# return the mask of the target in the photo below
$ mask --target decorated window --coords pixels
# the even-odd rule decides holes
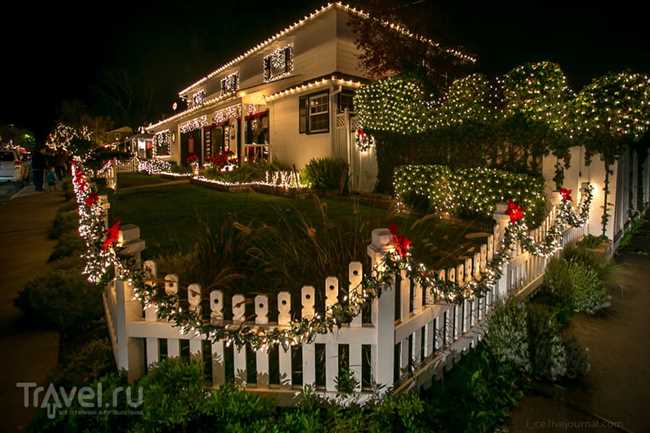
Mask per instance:
[[[353,90],[345,89],[337,94],[337,111],[342,114],[346,109],[350,112],[354,112],[353,100],[354,94]]]
[[[327,91],[301,97],[299,101],[299,133],[320,133],[329,131],[329,94]]]
[[[239,72],[234,73],[230,74],[222,79],[221,80],[221,95],[225,95],[233,93],[237,91],[239,87]]]
[[[173,134],[168,130],[157,133],[153,136],[154,151],[154,155],[159,156],[169,156],[171,153],[171,145],[173,141]]]
[[[199,106],[203,104],[206,93],[203,89],[192,95],[192,106]]]
[[[289,45],[284,47],[276,49],[271,53],[264,57],[263,66],[264,70],[263,73],[265,82],[276,80],[288,75],[292,72],[294,67],[293,56],[293,45]]]

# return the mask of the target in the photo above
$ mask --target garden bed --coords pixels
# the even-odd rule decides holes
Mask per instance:
[[[394,223],[409,237],[420,240],[414,246],[415,255],[432,267],[439,268],[457,263],[458,258],[474,252],[485,239],[474,235],[486,236],[492,229],[490,223],[482,220],[446,220],[428,216],[421,218],[410,215],[395,214],[386,209],[363,204],[353,197],[317,197],[304,194],[284,196],[246,192],[227,192],[190,184],[166,185],[141,191],[120,191],[111,198],[111,218],[119,218],[125,223],[133,223],[141,228],[142,237],[148,245],[144,257],[153,258],[163,255],[188,253],[201,237],[202,225],[218,226],[229,219],[246,226],[296,227],[303,230],[307,224],[318,228],[322,223],[325,212],[328,226],[338,226],[357,230],[365,245],[370,241],[370,230]],[[365,246],[362,257],[357,260],[365,260]]]

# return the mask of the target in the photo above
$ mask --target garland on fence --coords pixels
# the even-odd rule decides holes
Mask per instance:
[[[506,228],[499,250],[478,277],[464,284],[443,280],[421,263],[415,263],[411,253],[411,241],[399,233],[394,225],[390,227],[392,238],[391,247],[385,252],[381,263],[370,272],[363,275],[361,284],[353,289],[339,302],[329,307],[324,316],[317,313],[312,317],[294,320],[286,327],[260,327],[246,322],[226,324],[203,319],[200,308],[186,308],[181,305],[181,298],[178,293],[170,294],[165,292],[164,284],[136,265],[133,258],[120,255],[120,248],[115,246],[119,236],[119,221],[113,223],[108,229],[104,228],[105,211],[84,172],[80,162],[74,161],[73,166],[73,182],[79,208],[80,224],[80,234],[86,245],[84,274],[88,276],[89,281],[97,283],[104,281],[111,269],[115,270],[115,277],[128,281],[132,285],[134,295],[142,304],[144,308],[156,308],[159,317],[171,321],[186,334],[206,335],[211,342],[225,340],[227,345],[233,344],[238,347],[248,345],[254,350],[264,350],[271,346],[282,345],[285,349],[292,345],[312,342],[316,335],[331,332],[356,317],[370,301],[380,296],[382,291],[393,286],[395,274],[404,271],[409,278],[435,298],[449,302],[459,303],[471,296],[483,296],[492,289],[502,274],[504,266],[510,259],[518,240],[522,247],[534,255],[548,255],[560,248],[560,239],[567,226],[578,227],[586,222],[592,197],[591,186],[584,187],[584,195],[578,214],[573,209],[569,190],[561,190],[562,198],[555,221],[544,240],[538,244],[529,236],[523,208],[510,201],[507,213],[510,217],[510,222]]]

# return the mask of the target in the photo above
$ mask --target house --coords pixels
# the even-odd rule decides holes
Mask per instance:
[[[145,132],[153,134],[153,153],[155,157],[185,163],[189,155],[195,155],[202,164],[225,149],[231,151],[239,164],[260,160],[272,160],[294,165],[300,170],[314,157],[342,157],[351,166],[352,188],[360,190],[372,190],[376,176],[376,163],[372,150],[361,155],[351,143],[354,129],[353,92],[371,78],[359,65],[359,53],[353,32],[348,23],[352,15],[372,20],[367,13],[340,3],[333,3],[324,6],[221,66],[179,92],[179,96],[187,103],[188,109],[147,127]],[[434,42],[391,23],[381,23],[397,32],[437,46]],[[449,53],[464,61],[474,61],[471,56],[449,49]]]

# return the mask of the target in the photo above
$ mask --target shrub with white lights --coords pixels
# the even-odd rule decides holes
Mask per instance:
[[[394,189],[397,202],[418,208],[418,200],[425,200],[425,209],[440,214],[447,213],[453,215],[479,215],[490,217],[495,211],[496,203],[511,199],[523,205],[531,221],[536,222],[542,219],[545,210],[544,193],[544,182],[542,178],[524,174],[511,173],[506,171],[486,168],[452,169],[446,166],[436,165],[406,165],[396,168],[394,176]]]

